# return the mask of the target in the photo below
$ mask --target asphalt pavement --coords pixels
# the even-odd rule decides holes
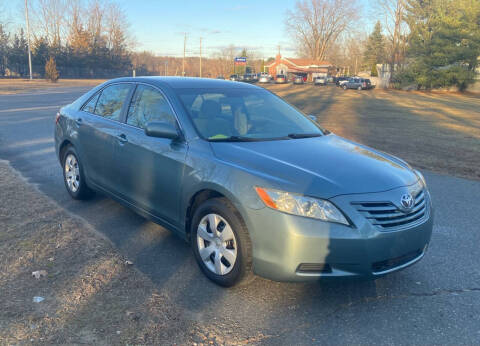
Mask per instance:
[[[210,321],[219,332],[233,330],[246,336],[263,335],[255,341],[267,344],[453,344],[480,344],[480,182],[424,172],[431,192],[435,211],[435,225],[429,250],[424,259],[410,268],[373,281],[345,282],[308,284],[278,283],[259,278],[248,287],[224,289],[213,284],[200,273],[188,245],[163,228],[146,220],[106,197],[99,195],[87,202],[72,200],[66,192],[62,179],[62,172],[55,155],[53,135],[55,113],[61,105],[68,104],[89,88],[67,88],[12,95],[0,96],[0,158],[8,161],[44,193],[64,208],[82,218],[107,238],[163,291],[173,298],[191,320]]]

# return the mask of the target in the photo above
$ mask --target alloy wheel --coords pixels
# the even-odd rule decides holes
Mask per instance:
[[[197,241],[198,251],[201,258],[206,267],[212,272],[218,275],[227,275],[233,268],[237,258],[237,243],[234,232],[229,224],[224,218],[217,214],[212,214],[204,215],[199,224],[197,230]]]
[[[68,154],[65,160],[65,179],[68,187],[73,193],[77,192],[80,186],[80,171],[77,159],[73,154]]]

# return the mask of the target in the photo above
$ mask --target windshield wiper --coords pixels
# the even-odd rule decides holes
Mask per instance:
[[[234,136],[228,136],[230,137],[216,138],[210,138],[207,140],[214,142],[247,142],[258,141],[262,139],[248,137]]]
[[[304,138],[319,137],[323,135],[319,133],[318,133],[293,133],[286,135],[290,138],[297,139]]]

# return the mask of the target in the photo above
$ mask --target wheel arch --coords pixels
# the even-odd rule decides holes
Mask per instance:
[[[58,153],[59,157],[59,160],[61,165],[63,164],[62,162],[64,154],[66,150],[69,146],[73,146],[73,144],[70,140],[66,139],[60,144]]]
[[[239,202],[233,193],[222,187],[215,184],[209,184],[203,186],[190,195],[186,202],[186,206],[184,210],[184,218],[185,230],[186,238],[189,239],[190,235],[191,222],[193,217],[194,212],[199,205],[207,200],[214,198],[226,198],[235,208],[244,220],[244,216],[240,207],[239,209]]]

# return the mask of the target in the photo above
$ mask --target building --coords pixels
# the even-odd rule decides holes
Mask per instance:
[[[327,61],[316,61],[312,59],[296,58],[284,58],[279,53],[276,57],[275,61],[270,64],[265,66],[265,68],[271,76],[275,76],[279,74],[287,75],[289,78],[298,75],[303,76],[306,80],[311,81],[318,76],[333,76],[337,73],[335,67]]]

